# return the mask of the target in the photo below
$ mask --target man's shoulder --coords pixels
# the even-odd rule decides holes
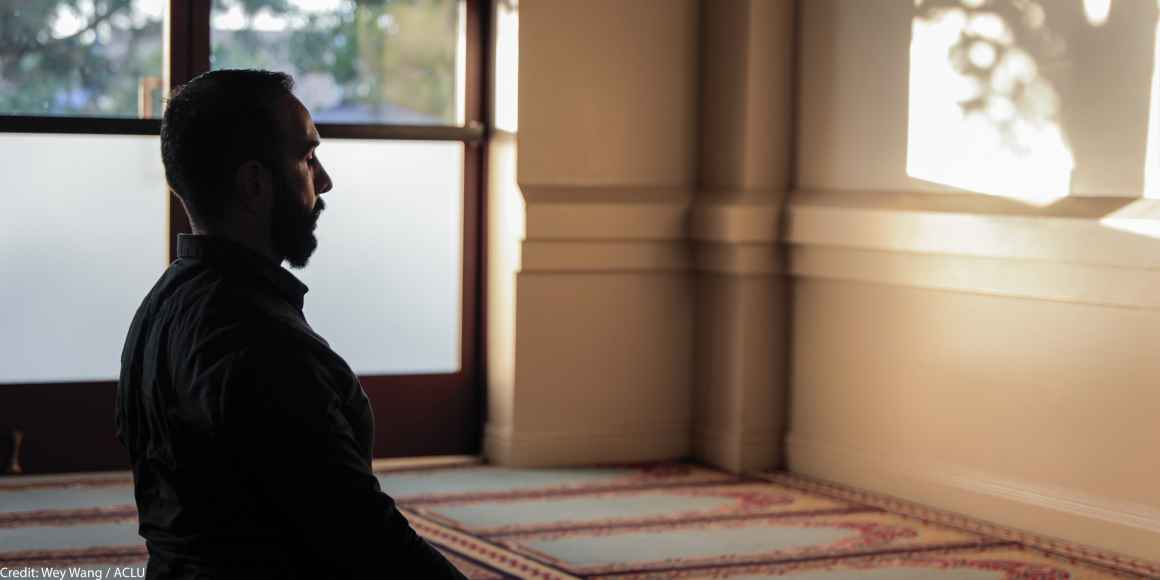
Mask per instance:
[[[196,262],[179,260],[172,264],[146,301],[153,300],[158,303],[157,314],[177,318],[184,322],[242,323],[252,326],[275,326],[286,321],[287,316],[293,316],[293,307],[274,298],[270,293],[215,269]]]
[[[138,314],[143,331],[159,332],[168,343],[171,353],[183,357],[226,354],[274,338],[294,335],[296,319],[292,307],[276,300],[255,288],[196,262],[178,260],[172,264],[143,302]]]

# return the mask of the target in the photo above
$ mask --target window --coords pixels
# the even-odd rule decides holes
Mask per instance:
[[[111,380],[118,376],[121,346],[128,325],[141,299],[156,280],[167,263],[165,181],[156,137],[129,135],[72,135],[0,133],[0,158],[4,158],[6,186],[12,191],[0,219],[0,329],[0,384]],[[10,421],[0,410],[0,425]]]
[[[135,0],[43,1],[17,0],[0,4],[0,112],[5,114],[30,115],[159,118],[163,70],[163,26],[165,7],[163,0]]]
[[[292,271],[310,287],[305,312],[309,321],[357,371],[376,409],[378,456],[475,452],[479,437],[477,351],[480,168],[482,161],[482,0],[19,0],[0,4],[0,154],[4,154],[7,183],[18,193],[0,222],[0,363],[0,429],[24,432],[26,472],[124,467],[123,453],[113,436],[110,411],[124,335],[137,305],[172,257],[176,234],[190,231],[180,205],[166,191],[157,140],[165,90],[211,68],[268,68],[292,73],[297,95],[310,109],[324,141],[318,152],[336,184],[318,228],[319,248],[305,269]],[[70,401],[97,402],[66,429],[59,428],[59,409]]]
[[[420,2],[344,2],[333,0],[292,0],[283,3],[269,2],[255,8],[253,2],[217,1],[211,16],[211,64],[213,68],[267,68],[290,72],[299,80],[298,95],[317,121],[341,123],[370,123],[444,125],[463,125],[465,110],[465,98],[464,4],[458,0],[427,0]]]

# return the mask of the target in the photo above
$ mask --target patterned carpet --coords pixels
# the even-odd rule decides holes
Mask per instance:
[[[464,458],[432,461],[375,463],[383,488],[395,498],[416,529],[471,578],[787,578],[817,580],[920,580],[1160,578],[1160,566],[1029,536],[895,500],[780,473],[742,477],[690,464],[677,463],[618,466],[590,469],[514,469],[489,466]],[[145,566],[145,548],[137,533],[130,478],[123,474],[0,478],[0,570],[56,568],[76,577],[100,571],[110,578],[115,567],[131,577]]]

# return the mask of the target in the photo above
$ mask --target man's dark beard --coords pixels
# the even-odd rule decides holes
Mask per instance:
[[[283,177],[276,184],[272,221],[272,235],[273,249],[284,257],[291,267],[304,268],[317,246],[317,239],[313,233],[319,216],[325,205],[321,197],[317,197],[313,211],[302,207],[294,201],[295,195],[294,191],[289,185],[288,180]]]

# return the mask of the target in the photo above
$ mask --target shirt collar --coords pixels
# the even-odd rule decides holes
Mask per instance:
[[[310,290],[296,276],[264,256],[241,244],[219,236],[184,234],[179,234],[177,242],[177,257],[203,260],[224,267],[232,272],[252,276],[267,282],[287,300],[301,310],[304,303],[304,295]]]

